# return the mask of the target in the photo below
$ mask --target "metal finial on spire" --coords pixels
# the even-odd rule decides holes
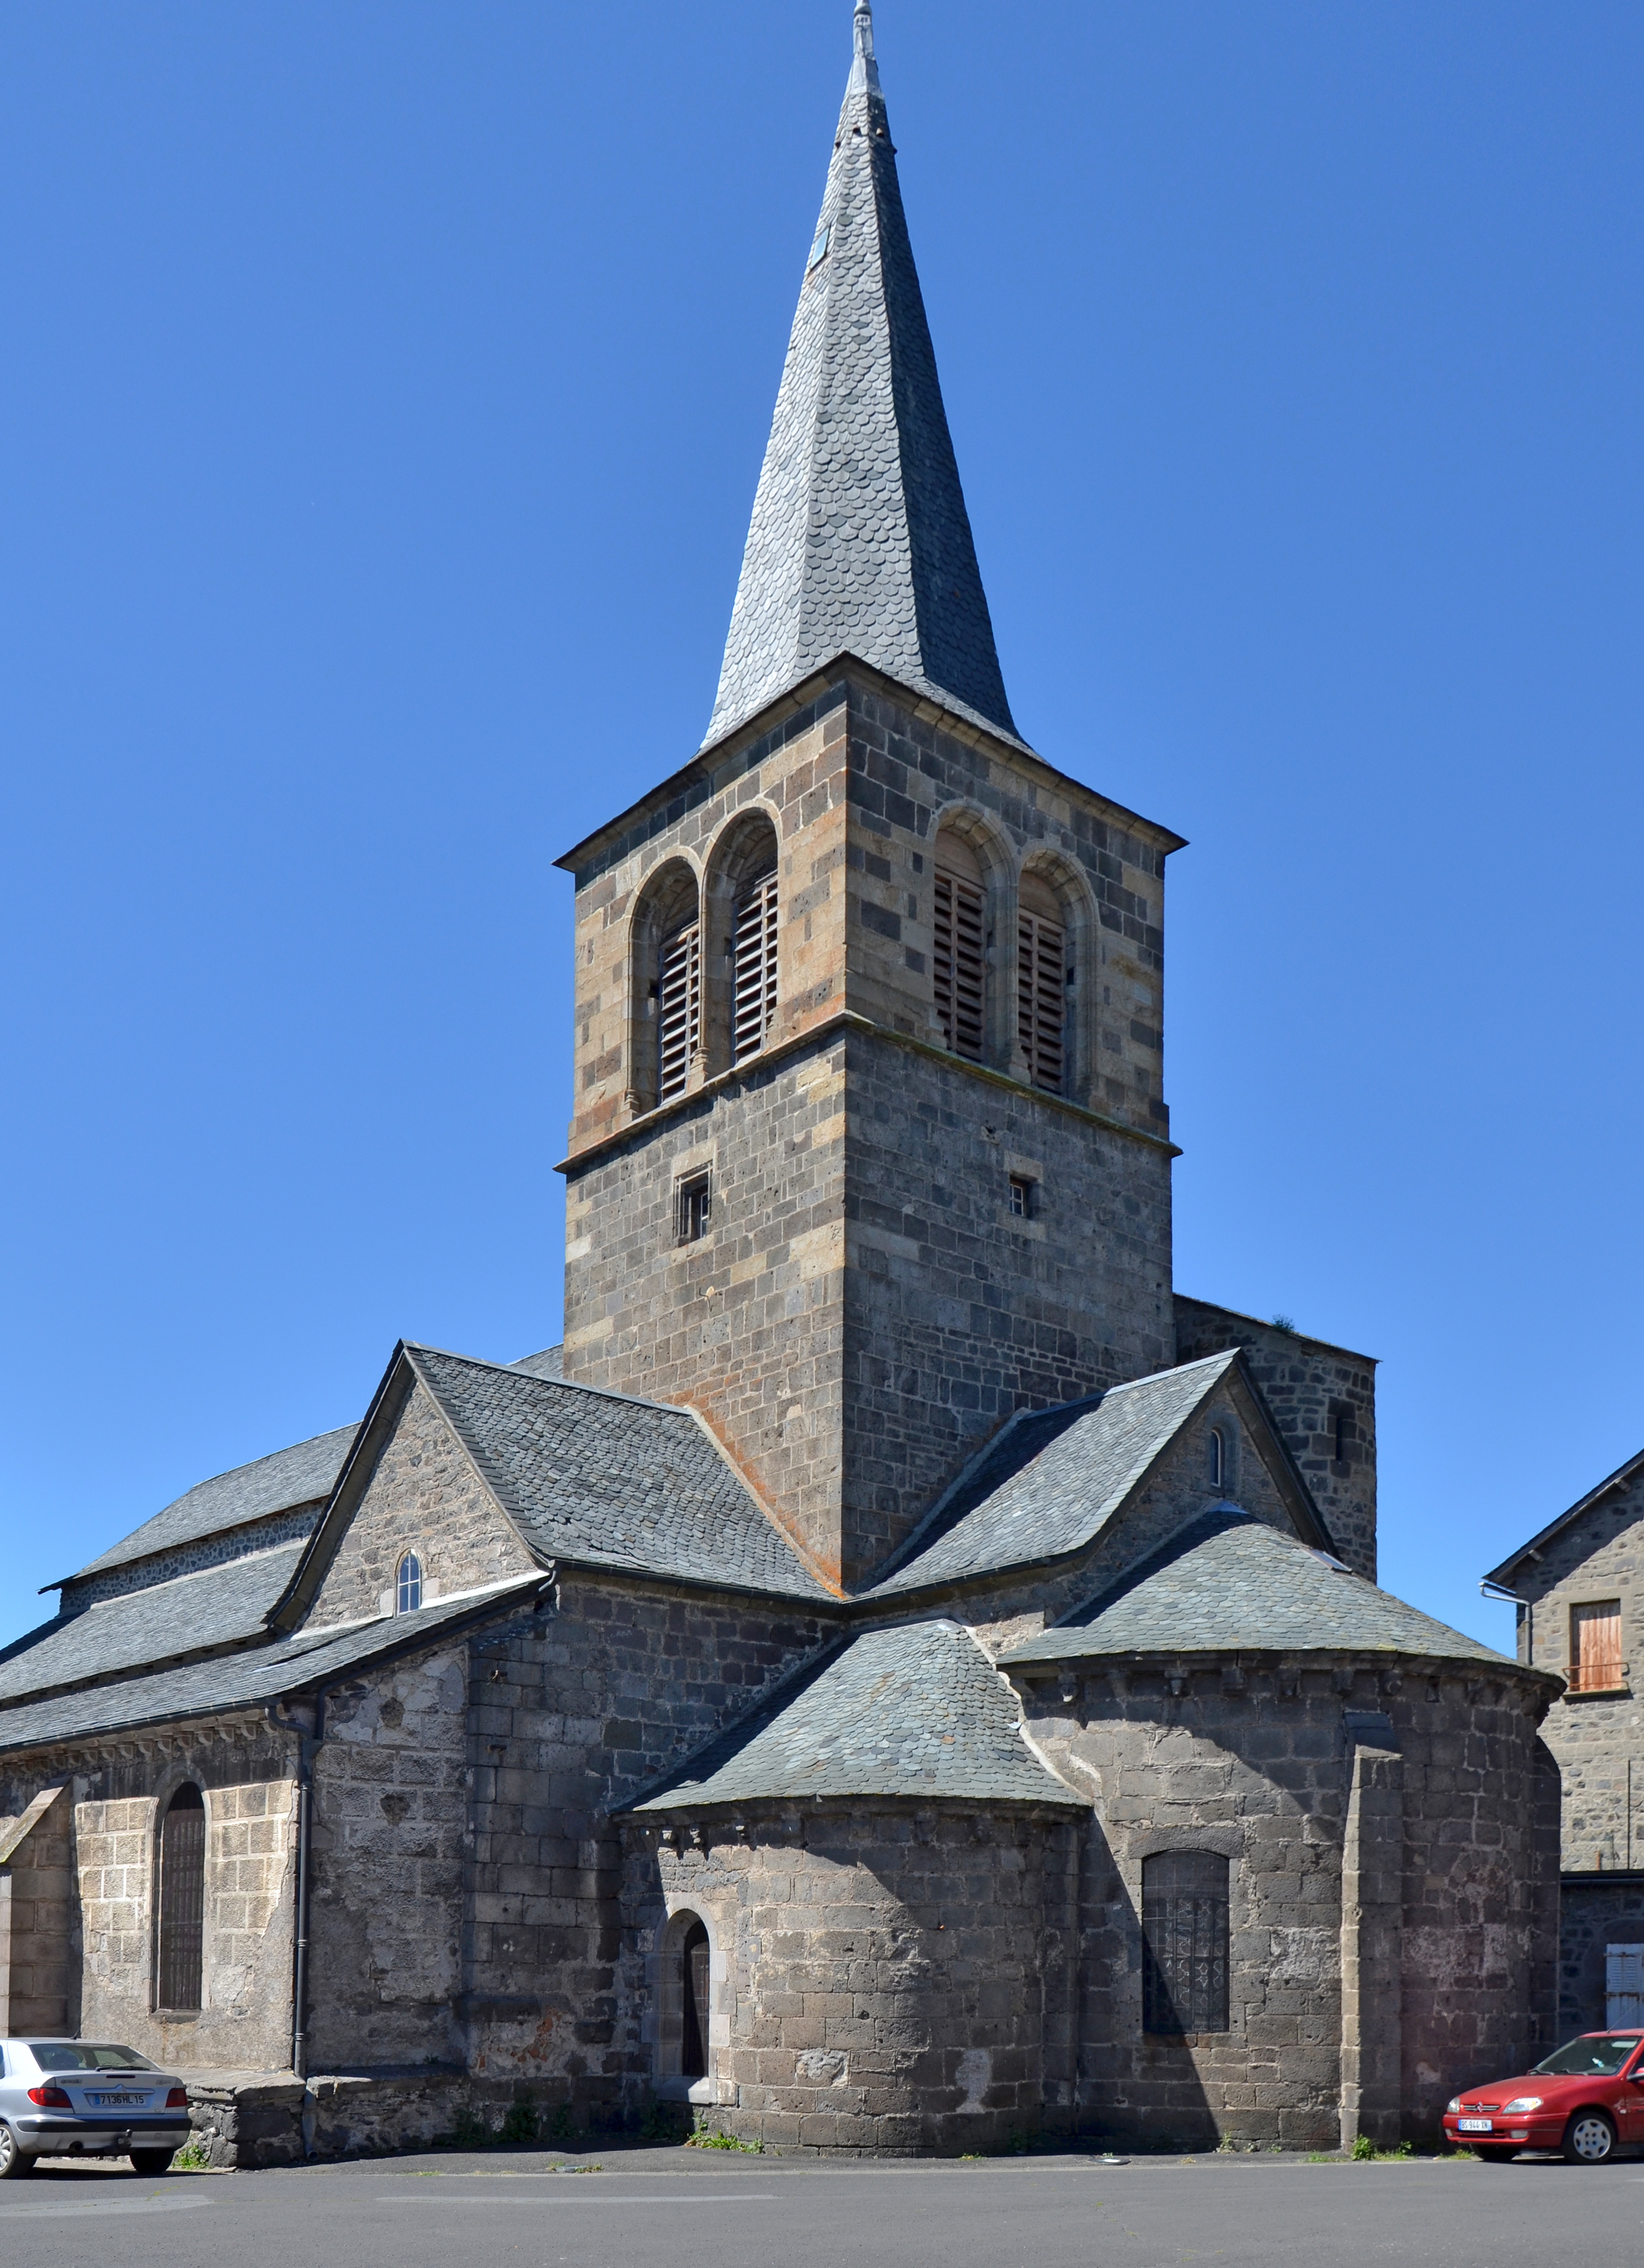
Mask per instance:
[[[873,19],[871,0],[855,0],[853,19],[854,58],[848,91],[879,90],[880,81],[874,53]]]

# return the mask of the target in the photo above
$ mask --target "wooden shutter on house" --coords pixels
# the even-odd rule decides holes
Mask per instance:
[[[664,940],[659,955],[658,1041],[659,1101],[664,1102],[686,1091],[692,1058],[700,1045],[700,958],[698,925],[693,922]]]
[[[1065,1028],[1066,993],[1066,939],[1058,909],[1048,887],[1031,875],[1024,877],[1019,917],[1018,956],[1018,1033],[1031,1083],[1052,1092],[1063,1093],[1065,1071]]]
[[[736,902],[734,918],[733,1061],[739,1061],[763,1048],[772,1023],[778,1000],[778,878],[774,870],[752,883]]]
[[[158,2006],[171,2010],[197,2009],[201,2006],[205,1814],[199,1789],[186,1784],[172,1800],[162,1823],[159,1879],[159,1924]]]
[[[947,1043],[955,1053],[978,1061],[984,1057],[985,1023],[985,895],[979,883],[938,866],[934,880],[934,1000]]]
[[[1620,1605],[1618,1599],[1576,1606],[1571,1609],[1571,1684],[1576,1691],[1619,1688],[1625,1683]]]

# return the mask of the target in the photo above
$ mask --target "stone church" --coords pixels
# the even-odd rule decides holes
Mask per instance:
[[[1084,784],[1023,740],[1003,684],[903,216],[867,0],[857,0],[853,57],[759,482],[714,711],[702,747],[559,861],[575,887],[576,993],[563,1346],[507,1366],[402,1344],[361,1421],[203,1483],[61,1584],[59,1612],[0,1657],[0,1978],[7,2026],[117,2036],[187,2072],[215,2161],[243,2164],[417,2139],[482,2118],[562,2132],[691,2117],[789,2150],[983,2151],[1039,2135],[1315,2146],[1427,2134],[1456,2085],[1545,2051],[1555,1991],[1559,1778],[1537,1731],[1560,1681],[1441,1626],[1377,1588],[1373,1361],[1176,1292],[1171,1268],[1171,1139],[1161,1077],[1165,869],[1183,838]]]

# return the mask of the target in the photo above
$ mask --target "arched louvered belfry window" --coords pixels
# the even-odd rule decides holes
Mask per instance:
[[[635,1112],[645,1112],[685,1093],[702,1046],[703,961],[698,893],[695,876],[683,861],[672,860],[647,884],[636,909],[630,931],[632,1020],[630,1029],[629,1105]]]
[[[706,2076],[710,2022],[710,1940],[704,1923],[696,1918],[680,1940],[680,1956],[682,1965],[682,2014],[681,2072],[689,2080]]]
[[[407,1550],[398,1564],[396,1584],[396,1613],[404,1614],[419,1609],[423,1602],[423,1573],[419,1558],[415,1552]]]
[[[1017,986],[1019,1040],[1031,1084],[1055,1094],[1065,1092],[1066,1037],[1067,938],[1063,909],[1055,892],[1042,876],[1031,871],[1022,874],[1019,895]]]
[[[692,1061],[701,1044],[701,959],[699,923],[694,917],[663,939],[659,954],[658,1012],[659,1101],[666,1102],[686,1091]]]
[[[202,2000],[205,1820],[203,1795],[197,1786],[185,1782],[173,1794],[164,1815],[160,1831],[158,2007],[167,2010],[196,2010]]]
[[[734,903],[732,954],[733,962],[732,1057],[736,1063],[758,1051],[764,1044],[773,1022],[778,1001],[778,873],[773,856],[770,868],[741,884]]]
[[[973,846],[952,828],[942,828],[936,837],[933,894],[933,987],[935,1009],[948,1049],[971,1060],[983,1061],[986,1048],[987,1012],[986,983],[987,904],[985,881],[980,859]]]

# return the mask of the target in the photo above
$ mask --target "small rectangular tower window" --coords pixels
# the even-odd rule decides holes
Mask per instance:
[[[1575,1691],[1596,1691],[1622,1688],[1625,1682],[1619,1599],[1573,1606],[1570,1619],[1570,1687]]]
[[[700,1046],[700,1010],[701,1003],[699,927],[694,921],[663,941],[659,956],[658,1008],[659,1101],[664,1103],[686,1091],[693,1057]]]
[[[686,1177],[677,1184],[677,1237],[681,1243],[700,1241],[709,1229],[711,1210],[711,1174],[704,1169]]]
[[[1036,1211],[1036,1193],[1034,1182],[1028,1176],[1012,1174],[1008,1183],[1009,1211],[1014,1218],[1031,1219]]]

